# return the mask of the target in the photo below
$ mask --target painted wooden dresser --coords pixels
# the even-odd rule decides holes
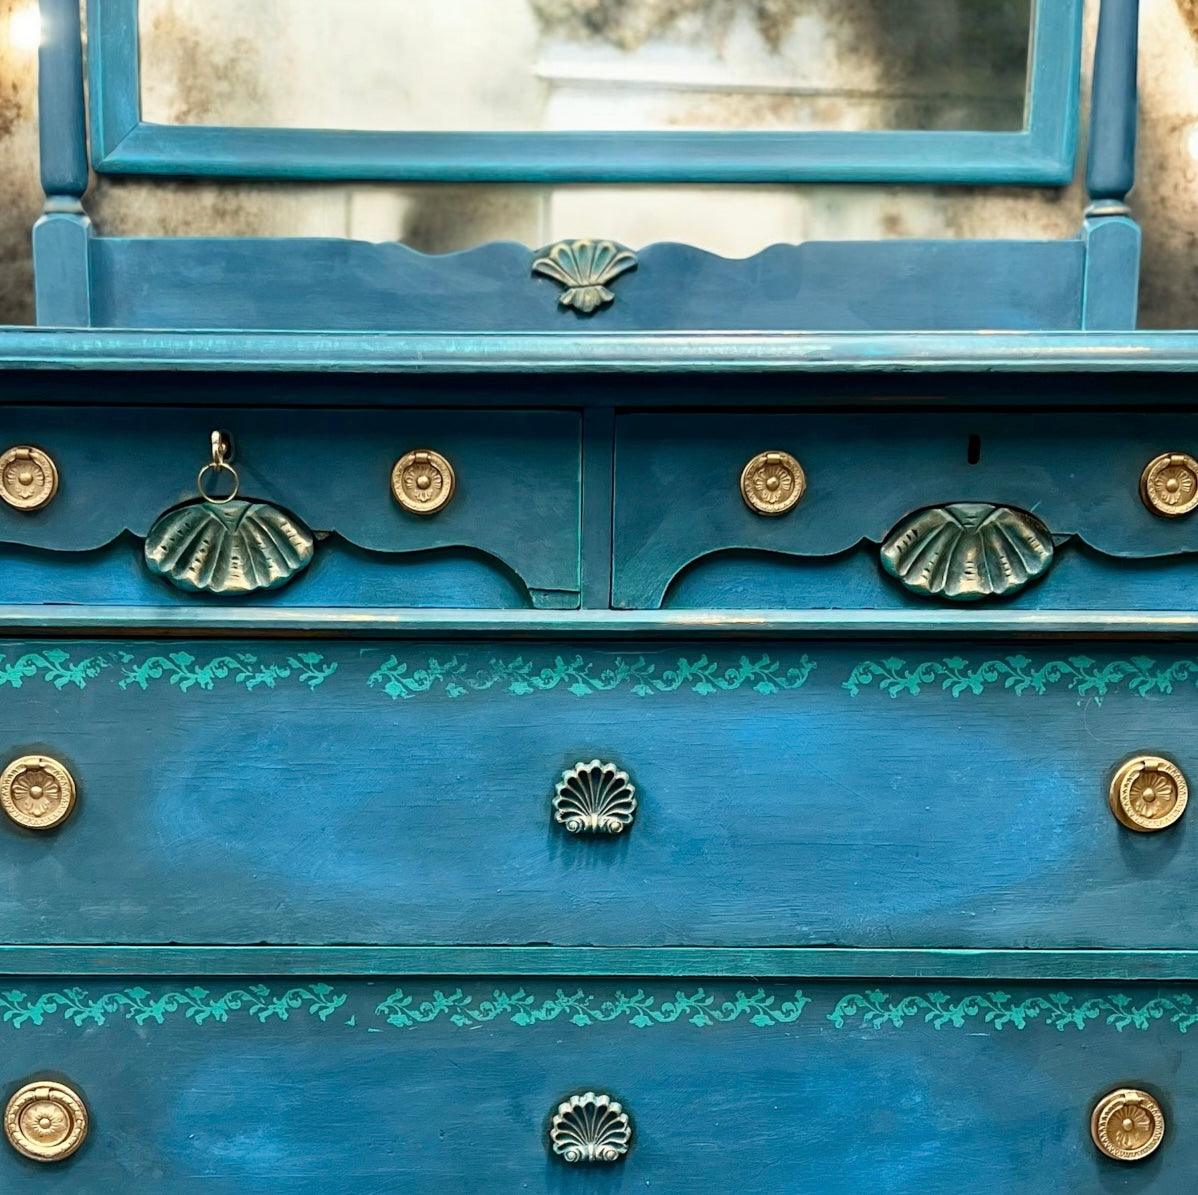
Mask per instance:
[[[1198,661],[1190,580],[1198,539],[1194,338],[1180,335],[603,337],[587,362],[556,337],[325,336],[28,331],[3,334],[0,605],[2,1085],[7,1111],[0,1188],[30,1193],[523,1192],[1188,1192],[1198,1163],[1198,921],[1186,783],[1197,774]]]

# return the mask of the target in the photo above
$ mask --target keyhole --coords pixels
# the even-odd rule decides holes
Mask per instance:
[[[976,465],[980,462],[981,456],[981,439],[979,435],[975,434],[971,434],[968,438],[967,451],[967,461],[969,465]]]

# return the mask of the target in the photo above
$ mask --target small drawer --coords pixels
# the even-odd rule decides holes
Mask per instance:
[[[676,643],[664,648],[490,643],[171,641],[9,643],[0,645],[0,763],[10,769],[0,825],[0,922],[13,943],[325,943],[1066,948],[1190,949],[1198,933],[1198,842],[1183,807],[1198,766],[1198,660],[1177,647],[1064,643],[1021,650],[978,644]]]
[[[968,413],[876,411],[859,415],[687,414],[626,414],[617,421],[613,594],[616,607],[926,608],[975,601],[1014,601],[1031,608],[1183,609],[1189,604],[1191,557],[1198,549],[1198,460],[1198,417],[1147,413]]]
[[[3,452],[14,454],[0,476],[0,603],[258,603],[320,606],[577,607],[579,597],[580,425],[578,415],[552,412],[386,411],[255,410],[146,409],[58,410],[43,407],[5,410]],[[235,469],[238,492],[234,503],[201,503],[198,487],[218,500],[230,495]],[[228,453],[216,464],[212,432],[221,432]]]
[[[16,1111],[7,1133],[35,1154],[76,1145],[70,1156],[37,1161],[0,1140],[0,1185],[5,1191],[145,1195],[279,1195],[330,1190],[358,1195],[389,1191],[579,1191],[916,1192],[1059,1194],[1063,1191],[1183,1192],[1198,1166],[1198,1080],[1185,1033],[1198,1017],[1190,990],[1133,985],[1044,986],[991,983],[668,981],[453,979],[222,978],[195,976],[172,979],[33,978],[2,994],[0,1096]]]

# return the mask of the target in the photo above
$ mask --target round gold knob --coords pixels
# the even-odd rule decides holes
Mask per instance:
[[[1129,829],[1141,832],[1159,831],[1171,826],[1182,816],[1188,801],[1188,786],[1184,774],[1174,763],[1161,757],[1147,755],[1132,757],[1120,766],[1111,781],[1109,791],[1109,804],[1116,818]]]
[[[0,455],[0,498],[11,507],[24,511],[35,511],[48,505],[57,492],[59,483],[58,471],[51,457],[40,449],[30,446],[14,446]]]
[[[741,474],[740,483],[741,494],[749,508],[759,515],[778,516],[786,513],[798,503],[807,487],[805,473],[795,457],[783,451],[771,451],[758,454],[746,464]]]
[[[70,772],[57,760],[39,754],[14,759],[0,774],[0,805],[9,818],[20,825],[35,829],[49,829],[61,823],[71,814],[76,798],[76,785]]]
[[[1140,481],[1141,499],[1149,510],[1162,517],[1175,518],[1190,514],[1198,505],[1198,460],[1186,453],[1167,453],[1156,456],[1145,468]]]
[[[80,1148],[89,1130],[87,1109],[81,1097],[66,1084],[45,1082],[28,1084],[20,1089],[8,1103],[5,1116],[5,1132],[11,1146],[25,1156],[40,1162],[62,1161]]]
[[[1110,1158],[1123,1161],[1138,1161],[1152,1154],[1162,1142],[1165,1129],[1165,1120],[1160,1104],[1146,1092],[1136,1089],[1118,1089],[1103,1097],[1094,1108],[1091,1119],[1091,1133],[1093,1141],[1100,1151]]]
[[[453,496],[456,484],[454,470],[445,457],[431,450],[419,450],[406,453],[396,462],[391,475],[391,489],[396,500],[404,509],[416,514],[431,515],[445,507]]]

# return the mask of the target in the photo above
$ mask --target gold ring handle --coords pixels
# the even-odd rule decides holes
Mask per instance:
[[[1189,514],[1198,508],[1198,460],[1186,453],[1163,453],[1151,460],[1145,468],[1140,478],[1140,496],[1145,506],[1153,513],[1165,518],[1178,518]]]
[[[627,1154],[632,1136],[632,1122],[622,1106],[609,1095],[589,1091],[574,1095],[559,1104],[551,1118],[549,1136],[551,1152],[568,1163],[615,1163]]]
[[[434,514],[443,509],[453,497],[456,487],[456,475],[448,460],[433,450],[415,450],[406,453],[395,463],[391,475],[391,488],[394,498],[402,508],[412,513],[425,516]]]
[[[1130,1162],[1139,1161],[1149,1156],[1161,1145],[1165,1131],[1165,1117],[1159,1104],[1147,1091],[1123,1088],[1111,1092],[1098,1101],[1091,1116],[1091,1136],[1098,1149],[1106,1156],[1116,1160]]]
[[[47,830],[60,824],[70,816],[75,804],[77,792],[73,776],[63,764],[54,758],[40,755],[28,755],[12,760],[0,775],[0,807],[13,822],[30,829]]]
[[[0,497],[9,507],[26,512],[37,511],[49,504],[56,495],[59,485],[58,470],[52,458],[42,450],[28,445],[12,446],[0,455]]]
[[[1184,774],[1178,766],[1170,760],[1155,755],[1141,755],[1130,758],[1118,767],[1110,783],[1108,797],[1110,808],[1119,822],[1130,830],[1145,833],[1166,829],[1180,819],[1188,802],[1188,785]]]
[[[780,516],[790,511],[801,499],[806,489],[806,474],[798,461],[791,453],[776,450],[759,453],[745,465],[740,478],[740,492],[747,506],[756,514],[769,517]]]
[[[11,1146],[19,1153],[38,1162],[60,1162],[75,1153],[84,1142],[88,1131],[88,1115],[85,1103],[79,1093],[64,1083],[38,1082],[28,1084],[17,1091],[7,1105],[4,1124],[6,1136]]]

